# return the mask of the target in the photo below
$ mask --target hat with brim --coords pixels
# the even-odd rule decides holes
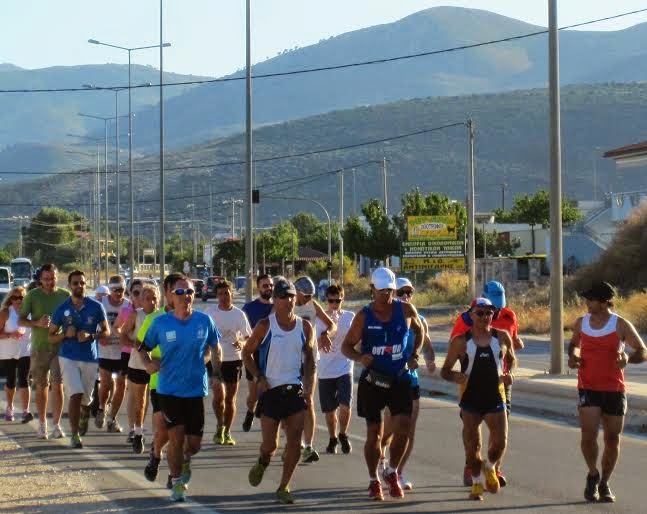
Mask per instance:
[[[379,267],[372,272],[371,279],[371,283],[375,288],[379,290],[384,289],[396,289],[396,277],[394,273],[389,269],[385,267]]]
[[[489,299],[496,308],[500,309],[506,306],[505,290],[503,286],[500,282],[496,281],[491,281],[485,284],[483,294],[485,298]]]
[[[284,298],[287,296],[292,295],[292,296],[296,295],[296,289],[293,283],[284,277],[281,277],[274,280],[273,295],[276,298]]]
[[[472,310],[478,308],[484,308],[495,311],[497,309],[489,299],[482,297],[480,297],[473,300],[470,306],[471,311]]]
[[[606,282],[601,281],[599,282],[594,282],[591,287],[578,293],[579,295],[589,300],[608,301],[615,297],[615,291],[611,285]]]

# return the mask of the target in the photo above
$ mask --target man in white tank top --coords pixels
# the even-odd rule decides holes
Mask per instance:
[[[269,463],[276,450],[279,425],[283,422],[287,441],[282,476],[276,495],[281,504],[295,502],[289,490],[289,484],[299,459],[301,437],[303,432],[306,406],[312,402],[312,391],[315,373],[314,344],[314,330],[309,322],[298,317],[294,313],[296,291],[292,283],[282,277],[275,281],[273,293],[275,310],[268,318],[259,321],[243,349],[243,362],[256,379],[259,397],[257,413],[261,417],[262,439],[259,459],[249,472],[249,481],[252,486],[258,486]],[[253,356],[258,351],[258,363]],[[305,377],[302,381],[302,364]]]

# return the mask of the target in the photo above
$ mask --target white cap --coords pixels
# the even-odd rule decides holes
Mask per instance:
[[[98,294],[106,294],[106,295],[110,294],[110,292],[109,288],[105,285],[102,285],[98,286],[95,292]]]
[[[377,289],[396,289],[396,278],[394,273],[389,269],[385,267],[381,267],[374,270],[371,276],[371,284]]]
[[[409,279],[404,277],[398,277],[396,281],[396,286],[397,290],[407,287],[411,288],[412,290],[415,289]]]

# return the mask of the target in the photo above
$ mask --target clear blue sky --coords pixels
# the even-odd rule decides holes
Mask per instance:
[[[124,46],[143,46],[157,43],[159,36],[159,0],[3,0],[2,5],[2,29],[0,33],[0,62],[9,62],[25,68],[111,62],[126,63],[126,52],[89,45],[87,39],[92,38]],[[378,24],[391,22],[420,10],[441,5],[461,6],[488,10],[538,25],[547,25],[547,0],[474,0],[464,1],[400,0],[252,0],[253,46],[253,61],[260,61],[273,56],[283,49],[312,44],[323,38]],[[232,72],[244,64],[245,0],[165,0],[165,39],[174,45],[165,52],[165,70],[206,75],[221,75]],[[559,24],[566,25],[647,7],[644,0],[623,0],[612,2],[597,0],[559,0]],[[586,30],[616,30],[647,21],[647,14],[639,14],[614,21],[592,25]],[[158,66],[158,55],[154,49],[134,54],[134,62]]]

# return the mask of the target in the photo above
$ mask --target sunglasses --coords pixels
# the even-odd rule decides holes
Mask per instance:
[[[473,311],[475,315],[481,318],[485,317],[489,317],[493,316],[494,312],[490,310],[484,310],[486,311],[480,310],[481,311],[476,310],[478,311]]]
[[[396,293],[398,297],[408,296],[409,297],[413,296],[413,291],[399,291]]]
[[[118,288],[110,288],[111,292],[122,293],[126,290],[125,289],[120,287]]]
[[[328,300],[327,298],[327,302],[331,304],[340,304],[342,301],[342,299],[333,299],[329,298]]]
[[[175,295],[180,296],[186,295],[190,296],[194,294],[196,290],[189,288],[176,288],[173,292]]]
[[[70,284],[70,285],[75,286],[79,285],[80,286],[85,286],[86,284],[86,282],[84,281],[72,281]]]
[[[10,297],[11,301],[23,300],[24,298],[24,296],[12,296]]]

